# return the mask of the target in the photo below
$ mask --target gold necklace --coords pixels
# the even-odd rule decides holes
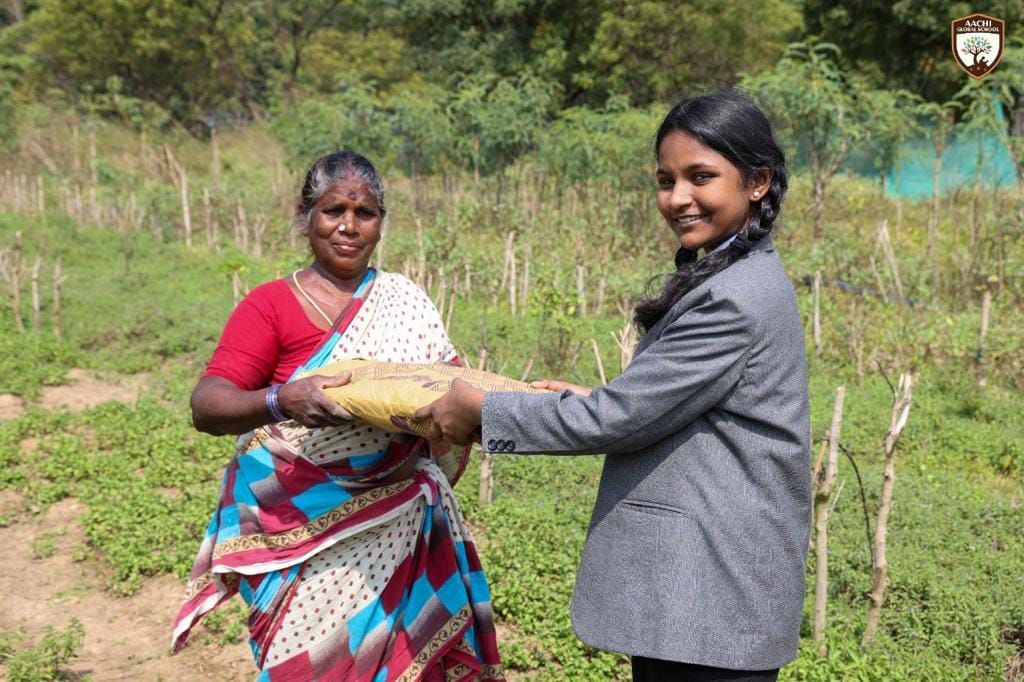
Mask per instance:
[[[333,321],[320,307],[313,299],[303,288],[300,284],[297,277],[298,270],[292,273],[292,280],[300,294],[304,297],[323,318],[327,321],[328,325],[333,325]]]

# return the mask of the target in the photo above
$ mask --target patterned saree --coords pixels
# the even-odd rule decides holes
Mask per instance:
[[[250,643],[262,680],[335,680],[378,682],[445,679],[450,680],[503,680],[495,636],[489,589],[471,537],[451,488],[465,464],[465,450],[431,453],[424,440],[402,434],[392,434],[355,420],[340,427],[309,429],[291,421],[263,426],[239,438],[236,451],[224,474],[220,500],[200,548],[174,629],[172,649],[180,650],[198,618],[238,592],[249,606]],[[365,358],[398,362],[451,362],[457,359],[436,311],[423,292],[402,276],[371,270],[319,348],[295,375],[344,359]],[[382,482],[410,457],[418,458],[412,478],[386,484]]]

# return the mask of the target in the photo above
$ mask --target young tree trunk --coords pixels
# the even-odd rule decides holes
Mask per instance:
[[[819,656],[824,656],[827,649],[825,638],[827,615],[828,555],[828,523],[830,515],[829,501],[838,476],[838,459],[845,388],[837,387],[831,425],[826,437],[829,445],[828,459],[824,469],[819,469],[815,478],[814,508],[815,538],[815,582],[813,636]]]
[[[927,238],[927,251],[934,281],[937,286],[940,277],[938,268],[936,242],[940,203],[940,185],[942,166],[942,159],[944,151],[944,145],[936,145],[937,154],[932,173],[932,195],[930,205]]]
[[[874,551],[873,586],[869,598],[869,610],[862,642],[863,647],[869,647],[873,642],[877,629],[884,600],[888,569],[886,552],[887,524],[891,508],[895,476],[894,456],[896,447],[908,420],[912,397],[913,379],[910,372],[902,372],[899,378],[898,386],[894,393],[889,429],[884,442],[885,460],[883,482],[874,540]]]
[[[985,343],[988,331],[992,296],[990,290],[986,287],[983,294],[981,320],[979,339],[979,344],[977,354],[977,379],[979,387],[985,388],[987,382],[985,372],[985,367],[986,363],[984,353]]]

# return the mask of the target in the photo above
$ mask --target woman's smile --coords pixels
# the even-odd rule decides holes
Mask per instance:
[[[665,136],[660,145],[657,171],[658,193],[657,198],[658,208],[683,247],[691,251],[713,248],[734,234],[744,229],[749,221],[751,205],[750,190],[737,168],[720,154],[705,146],[689,135],[676,131]]]

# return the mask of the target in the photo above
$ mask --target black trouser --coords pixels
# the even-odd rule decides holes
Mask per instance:
[[[631,657],[633,682],[775,682],[779,670],[748,671],[719,668],[640,657]]]

